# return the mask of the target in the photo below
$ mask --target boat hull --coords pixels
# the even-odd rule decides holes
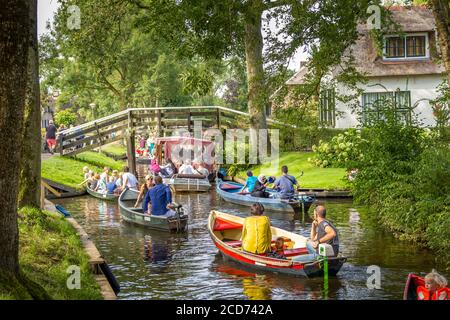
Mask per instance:
[[[211,211],[208,221],[208,231],[215,245],[221,254],[225,259],[233,261],[246,267],[262,271],[272,272],[304,277],[314,277],[323,276],[323,260],[317,260],[313,262],[306,263],[296,262],[290,258],[286,259],[278,259],[263,255],[259,255],[243,251],[244,250],[231,246],[232,241],[228,243],[219,237],[221,234],[225,238],[232,236],[236,239],[239,239],[242,230],[238,228],[230,229],[217,229],[216,224],[216,218],[227,220],[237,226],[243,223],[243,218],[238,217],[215,211]],[[307,253],[305,237],[277,228],[271,227],[272,233],[276,237],[281,236],[287,238],[295,244],[294,248],[284,251],[288,255],[287,251],[296,252],[293,256]],[[338,272],[346,261],[346,257],[328,257],[328,275],[335,276]],[[228,236],[226,232],[229,232]]]
[[[87,193],[96,198],[109,201],[116,201],[119,197],[118,195],[112,194],[105,194],[97,192],[89,188],[86,188]]]
[[[142,209],[140,208],[133,208],[132,206],[136,200],[138,195],[138,191],[127,189],[122,192],[119,198],[119,207],[121,216],[124,221],[146,227],[151,229],[169,232],[183,232],[187,229],[188,219],[187,215],[178,216],[173,218],[169,218],[143,214]]]
[[[168,185],[176,192],[206,192],[211,189],[211,185],[207,179],[184,178],[166,178],[162,181]]]
[[[216,193],[226,201],[239,205],[250,206],[255,203],[262,203],[266,210],[285,212],[289,212],[293,213],[302,211],[302,208],[306,214],[314,201],[314,199],[308,196],[302,196],[303,201],[303,209],[300,201],[287,202],[277,198],[265,198],[253,197],[249,195],[243,195],[235,193],[231,193],[223,190],[221,186],[224,182],[218,181],[216,188]],[[243,187],[240,184],[232,182],[225,182],[228,184]]]

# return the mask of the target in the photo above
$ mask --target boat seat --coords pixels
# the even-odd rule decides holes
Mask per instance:
[[[239,186],[227,183],[222,183],[224,184],[221,184],[220,188],[223,190],[230,190],[241,189],[242,187],[243,186]]]
[[[284,250],[284,255],[287,257],[297,256],[299,255],[308,254],[308,251],[306,247],[303,248],[287,249]]]
[[[242,229],[242,224],[237,223],[225,220],[220,219],[216,219],[214,223],[214,226],[213,231],[221,231],[235,229]]]

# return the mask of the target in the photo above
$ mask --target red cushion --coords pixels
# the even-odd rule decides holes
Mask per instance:
[[[237,229],[242,228],[242,224],[237,223],[225,220],[219,218],[215,220],[215,221],[213,230],[216,231],[228,230],[233,229]]]
[[[229,190],[240,189],[243,187],[241,186],[234,185],[232,184],[225,183],[221,184],[220,188],[223,190]]]

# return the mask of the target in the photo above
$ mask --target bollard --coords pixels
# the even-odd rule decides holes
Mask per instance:
[[[328,255],[331,253],[326,251],[332,250],[331,246],[328,244],[319,244],[319,255],[321,259],[323,264],[322,269],[323,267],[324,281],[324,299],[328,300],[328,290],[329,292],[328,279],[329,274],[328,265]]]

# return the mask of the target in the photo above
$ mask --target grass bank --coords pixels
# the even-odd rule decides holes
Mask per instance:
[[[111,155],[115,157],[121,157],[126,156],[126,147],[124,146],[120,143],[114,142],[116,143],[111,143],[101,147],[101,152],[107,154]]]
[[[28,299],[37,298],[65,300],[79,300],[103,299],[98,285],[90,272],[89,262],[78,235],[72,227],[63,217],[51,212],[28,208],[19,211],[19,256],[22,282],[8,282],[0,276],[0,299]],[[71,266],[76,266],[80,268],[80,289],[67,289],[67,280],[70,275],[66,270]],[[27,283],[24,286],[24,278]]]
[[[251,168],[254,175],[258,175],[263,172],[266,176],[279,176],[281,171],[281,166],[286,165],[288,166],[290,174],[297,177],[303,170],[304,174],[299,180],[300,186],[303,188],[320,188],[332,190],[345,190],[349,188],[345,180],[346,174],[346,170],[342,168],[322,168],[316,167],[308,161],[308,158],[313,157],[315,153],[307,152],[284,152],[280,154],[279,165],[275,167],[268,164],[262,164]],[[238,177],[244,179],[246,178],[245,171],[238,173]]]
[[[89,151],[81,153],[73,158],[59,156],[55,156],[43,161],[41,171],[42,177],[76,189],[80,189],[79,183],[83,181],[83,174],[82,170],[84,166],[88,166],[92,170],[96,172],[102,172],[103,167],[107,166],[120,171],[126,163],[123,161],[117,161],[108,157],[103,154]]]

